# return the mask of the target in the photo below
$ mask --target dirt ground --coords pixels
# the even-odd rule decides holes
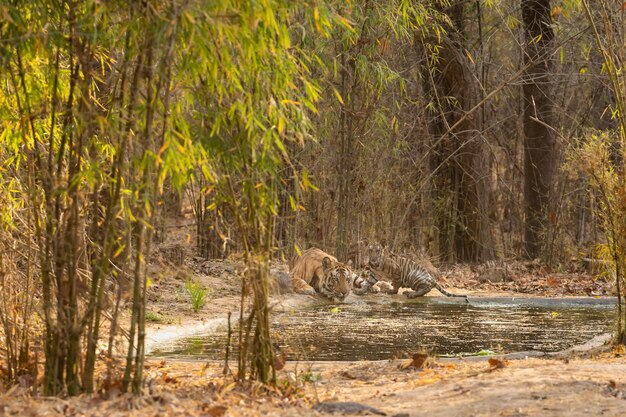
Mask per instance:
[[[450,361],[428,360],[423,369],[404,368],[406,361],[386,361],[345,363],[289,363],[278,375],[280,389],[269,392],[258,386],[240,387],[232,383],[232,378],[223,376],[221,363],[149,361],[146,367],[148,383],[147,394],[138,400],[126,395],[118,395],[112,390],[93,397],[33,399],[18,386],[0,397],[0,416],[155,416],[314,416],[331,414],[314,410],[317,402],[349,401],[374,407],[385,415],[396,416],[623,416],[626,411],[626,363],[622,352],[603,352],[588,358],[577,358],[505,360],[491,364],[486,359]]]
[[[626,411],[626,361],[624,351],[596,342],[576,350],[538,358],[521,355],[509,357],[453,359],[425,358],[361,362],[288,362],[278,373],[279,387],[271,390],[254,384],[244,387],[234,384],[232,374],[223,375],[224,363],[150,359],[146,366],[147,382],[146,395],[139,399],[120,394],[115,383],[110,384],[97,395],[68,399],[31,397],[26,387],[17,386],[0,395],[0,416],[199,416],[210,417],[233,416],[309,416],[330,415],[331,408],[324,402],[353,402],[357,405],[340,405],[339,415],[381,413],[391,416],[623,416]],[[155,343],[193,333],[224,322],[229,311],[237,318],[240,301],[240,280],[241,262],[237,260],[205,260],[193,257],[183,229],[175,239],[160,244],[150,261],[149,270],[152,284],[148,291],[148,349]],[[577,259],[554,271],[536,262],[517,262],[471,266],[455,266],[444,271],[443,285],[453,292],[468,294],[472,297],[491,296],[603,296],[611,294],[611,284],[604,278],[595,276]],[[197,313],[193,312],[184,284],[189,279],[196,280],[208,289],[206,304]],[[272,300],[292,307],[314,302],[314,297],[289,294],[274,294]],[[286,271],[285,263],[279,262],[271,267]],[[368,405],[378,410],[363,411],[358,405]],[[435,289],[428,296],[441,296]],[[381,294],[372,296],[391,297]]]

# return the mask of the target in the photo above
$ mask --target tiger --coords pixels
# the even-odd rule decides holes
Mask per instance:
[[[354,274],[352,278],[352,291],[357,295],[363,295],[369,292],[378,292],[375,290],[375,286],[379,281],[370,274],[368,270],[367,272],[361,275]]]
[[[368,266],[373,275],[380,274],[387,276],[391,281],[393,288],[387,293],[392,294],[397,294],[399,289],[403,287],[411,288],[413,290],[404,294],[409,298],[415,298],[424,295],[435,288],[443,294],[449,297],[462,297],[469,303],[467,295],[455,294],[446,291],[427,270],[410,259],[390,253],[388,255],[380,244],[373,244],[368,246],[367,250],[368,260]]]
[[[343,301],[350,293],[353,280],[355,275],[349,266],[342,263],[338,262],[336,258],[317,248],[310,248],[293,257],[290,263],[290,274],[292,283],[293,291],[300,294],[312,295],[319,293],[333,301]]]
[[[373,276],[369,268],[360,275],[354,274],[352,282],[352,291],[357,295],[364,295],[368,293],[379,293],[383,292],[387,293],[392,290],[393,286],[386,281],[380,280]]]

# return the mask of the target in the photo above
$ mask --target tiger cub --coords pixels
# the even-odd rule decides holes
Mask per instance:
[[[373,244],[368,246],[367,250],[368,260],[368,266],[373,274],[381,274],[387,276],[390,280],[393,287],[389,294],[397,294],[399,289],[405,287],[414,290],[404,294],[409,298],[414,298],[424,295],[435,288],[443,294],[449,297],[463,297],[468,302],[467,295],[453,294],[445,290],[428,271],[410,259],[393,254],[387,254],[380,244]]]
[[[290,263],[290,272],[293,289],[296,293],[313,295],[319,293],[333,301],[337,300],[341,301],[350,294],[351,287],[354,275],[350,268],[346,265],[338,262],[336,258],[316,248],[309,248],[298,255],[294,256]]]
[[[389,293],[394,288],[387,281],[379,280],[373,275],[369,269],[360,275],[354,274],[352,284],[352,291],[357,295],[364,295],[368,293],[381,293],[379,292]]]

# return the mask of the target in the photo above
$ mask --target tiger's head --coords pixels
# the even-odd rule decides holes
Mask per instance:
[[[384,250],[383,246],[379,243],[372,243],[367,246],[367,265],[375,269],[379,269],[383,266],[384,260]]]
[[[343,301],[350,293],[353,274],[351,270],[348,266],[338,262],[334,262],[328,257],[324,257],[322,261],[322,266],[324,274],[324,279],[321,284],[320,289],[321,294],[334,301]]]

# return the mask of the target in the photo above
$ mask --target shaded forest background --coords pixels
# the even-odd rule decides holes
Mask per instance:
[[[575,256],[602,256],[616,280],[618,299],[618,341],[626,340],[621,300],[626,242],[626,190],[624,179],[624,5],[604,0],[437,1],[373,0],[319,2],[206,0],[136,1],[59,0],[0,3],[0,200],[0,311],[5,381],[37,373],[37,351],[44,356],[44,394],[94,392],[96,365],[107,363],[107,379],[119,378],[124,391],[142,392],[147,289],[151,283],[145,267],[152,246],[166,237],[168,216],[178,215],[190,202],[197,225],[196,249],[201,257],[224,257],[237,252],[244,256],[239,334],[238,380],[275,381],[268,303],[269,259],[290,256],[300,248],[316,246],[358,265],[365,240],[384,241],[396,251],[420,252],[439,262],[477,262],[513,258],[540,258],[553,265],[564,266]],[[123,350],[124,365],[115,365]]]
[[[321,88],[316,115],[312,117],[316,139],[290,148],[290,160],[319,190],[303,195],[302,210],[294,212],[288,198],[296,189],[287,177],[275,228],[274,247],[290,257],[294,243],[302,247],[319,246],[345,260],[355,257],[365,240],[383,240],[398,250],[419,251],[443,262],[473,262],[516,257],[540,257],[552,263],[568,262],[573,256],[588,255],[602,238],[594,208],[595,200],[584,176],[566,167],[568,155],[592,129],[617,133],[618,123],[613,112],[615,101],[604,64],[582,9],[571,2],[456,2],[430,11],[431,26],[416,34],[394,26],[398,4],[370,1],[339,8],[340,13],[354,23],[355,33],[340,27],[325,37],[308,37],[302,47],[316,52],[325,65],[315,65],[311,72]],[[546,181],[540,216],[539,239],[527,234],[525,208],[533,197],[525,192],[526,176],[536,175],[524,160],[526,148],[548,155],[542,165],[535,164]],[[213,256],[223,256],[225,243],[237,249],[237,240],[229,214],[223,211],[214,230],[212,220],[201,228],[209,233],[204,242]],[[544,19],[544,25],[527,34],[521,7],[538,9],[530,19]],[[524,141],[527,123],[543,129],[532,144]],[[525,95],[528,88],[536,88],[534,99]],[[305,30],[294,25],[293,33],[298,37]],[[530,48],[536,38],[541,48]]]

